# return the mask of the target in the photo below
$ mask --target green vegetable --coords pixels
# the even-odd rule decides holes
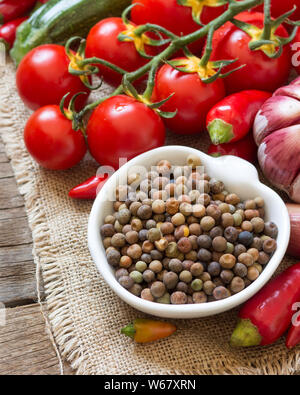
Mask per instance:
[[[87,35],[91,27],[104,18],[112,16],[119,16],[122,12],[131,2],[130,0],[51,0],[36,10],[28,20],[18,29],[15,43],[10,53],[15,63],[18,65],[23,57],[32,49],[40,45],[49,43],[64,44],[70,36],[77,35],[83,37]]]

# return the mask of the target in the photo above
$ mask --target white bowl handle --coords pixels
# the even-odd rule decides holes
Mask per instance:
[[[214,164],[220,166],[225,174],[230,174],[234,175],[235,180],[240,179],[238,180],[245,181],[258,181],[259,179],[258,173],[256,168],[252,164],[245,160],[235,156],[229,155],[217,158],[214,158],[215,161]]]

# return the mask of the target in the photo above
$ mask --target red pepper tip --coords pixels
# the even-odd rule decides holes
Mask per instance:
[[[230,142],[234,137],[233,129],[232,125],[226,122],[221,119],[215,119],[210,123],[209,123],[207,127],[212,143],[215,145],[226,143]]]
[[[256,346],[260,344],[262,339],[261,335],[260,335],[256,326],[248,319],[240,319],[231,337],[230,344],[233,347],[243,347]]]

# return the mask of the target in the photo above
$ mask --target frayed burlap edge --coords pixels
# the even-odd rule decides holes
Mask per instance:
[[[88,356],[77,333],[70,311],[70,306],[64,288],[64,281],[61,274],[60,264],[56,259],[56,248],[51,245],[47,220],[41,201],[39,186],[33,172],[33,163],[25,148],[18,139],[14,127],[13,116],[18,114],[16,106],[10,99],[9,88],[4,77],[0,79],[0,122],[1,134],[14,171],[15,176],[20,192],[25,197],[25,207],[28,215],[29,225],[32,231],[33,243],[33,254],[36,267],[36,274],[38,298],[45,321],[50,340],[58,357],[61,374],[63,374],[63,359],[69,361],[73,369],[80,375],[89,374],[87,366]],[[197,375],[201,374],[242,375],[277,375],[292,374],[300,370],[300,351],[286,360],[271,364],[269,360],[257,360],[259,368],[255,367],[229,367],[218,361],[214,365],[200,370],[193,370],[188,373]],[[40,276],[41,270],[45,289],[47,308],[45,312],[41,300],[39,289],[41,280]],[[177,369],[167,372],[171,375],[185,374],[186,372]]]

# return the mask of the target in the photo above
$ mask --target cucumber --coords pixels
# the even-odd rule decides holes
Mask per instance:
[[[119,16],[126,7],[130,5],[131,0],[51,0],[45,4],[34,12],[31,17],[20,26],[17,31],[17,36],[13,47],[10,53],[13,60],[18,65],[23,57],[32,49],[40,45],[45,44],[54,43],[63,45],[70,37],[75,36],[86,37],[92,26],[102,19],[112,16]]]

